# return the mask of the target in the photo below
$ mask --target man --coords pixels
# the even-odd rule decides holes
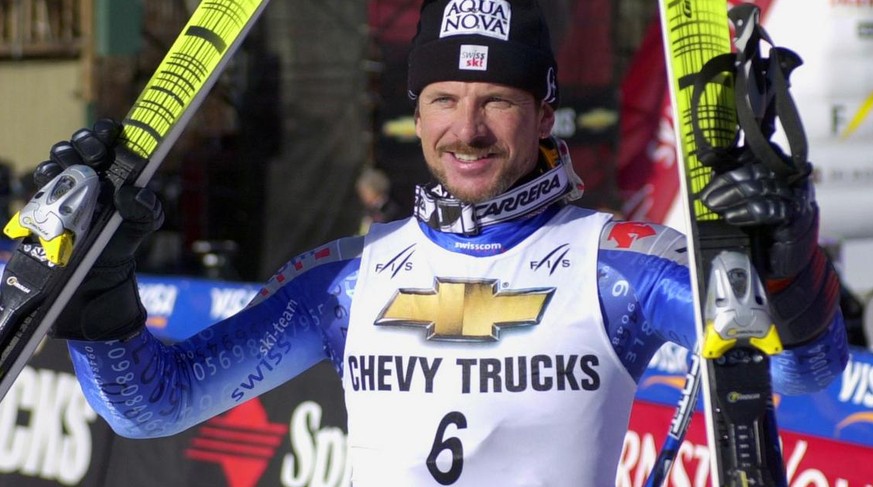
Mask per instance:
[[[281,384],[323,360],[331,360],[344,384],[355,486],[612,485],[636,385],[651,355],[667,340],[692,349],[696,341],[684,236],[667,228],[648,224],[652,236],[633,238],[631,230],[639,224],[612,221],[610,216],[567,204],[582,193],[563,144],[550,136],[557,100],[556,69],[545,24],[535,1],[426,0],[409,60],[409,94],[415,101],[415,125],[434,183],[418,188],[415,217],[372,227],[367,236],[337,240],[294,259],[271,279],[248,308],[185,341],[167,347],[148,333],[134,282],[132,255],[140,240],[161,223],[161,207],[150,192],[126,188],[116,198],[125,221],[53,330],[54,336],[68,339],[72,358],[89,403],[123,436],[144,437],[174,434]],[[742,168],[722,175],[708,191],[712,206],[731,220],[755,226],[770,238],[767,280],[776,320],[789,352],[774,357],[774,381],[780,392],[816,391],[839,374],[846,361],[845,333],[837,304],[836,276],[817,244],[817,210],[805,185],[791,189],[769,173]],[[37,173],[44,177],[73,162],[105,166],[119,127],[102,121],[91,131],[79,131],[70,143],[57,144]]]

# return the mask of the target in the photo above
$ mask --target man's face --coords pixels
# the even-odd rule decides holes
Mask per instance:
[[[445,81],[426,85],[419,97],[415,120],[416,133],[421,140],[424,156],[430,171],[457,199],[472,203],[483,201],[503,193],[522,176],[531,171],[537,161],[539,139],[548,136],[554,122],[554,111],[549,105],[538,101],[527,91],[494,83]]]

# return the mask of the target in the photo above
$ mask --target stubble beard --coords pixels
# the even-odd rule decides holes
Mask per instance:
[[[443,172],[431,168],[431,174],[453,197],[467,204],[477,204],[494,198],[505,192],[521,177],[507,173],[501,173],[495,181],[487,187],[479,187],[472,191],[467,191],[453,186]]]
[[[518,170],[508,171],[501,171],[496,175],[496,179],[489,182],[488,186],[480,186],[472,190],[464,190],[450,183],[447,176],[439,164],[429,164],[428,168],[433,178],[437,181],[455,198],[467,204],[477,204],[494,198],[504,193],[514,185],[525,173],[517,174]],[[492,154],[496,157],[505,157],[507,152],[495,147],[474,147],[463,145],[454,144],[449,146],[439,147],[436,152],[436,158],[446,152],[479,152]]]

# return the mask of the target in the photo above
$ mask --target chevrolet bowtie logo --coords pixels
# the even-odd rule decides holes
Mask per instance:
[[[498,291],[496,280],[467,281],[436,278],[434,289],[400,289],[375,322],[376,325],[422,326],[428,328],[427,340],[497,341],[501,328],[539,324],[555,288]]]

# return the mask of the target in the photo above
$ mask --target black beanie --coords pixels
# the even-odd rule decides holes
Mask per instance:
[[[543,100],[555,107],[558,103],[557,68],[552,51],[549,31],[536,0],[425,0],[422,6],[416,34],[412,41],[412,47],[408,60],[408,94],[413,101],[428,84],[439,81],[478,81],[504,84],[531,92],[539,100]]]

